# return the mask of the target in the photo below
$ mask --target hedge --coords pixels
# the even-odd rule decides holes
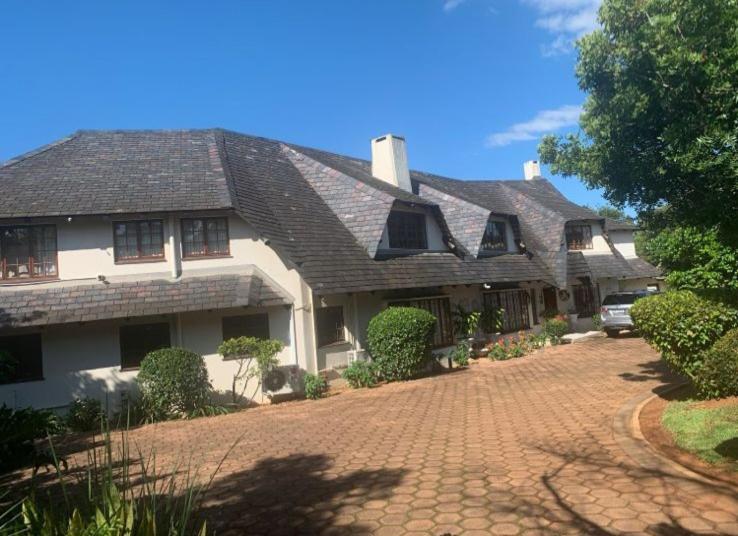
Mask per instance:
[[[388,381],[407,380],[417,374],[425,362],[429,359],[436,322],[436,318],[430,313],[422,309],[410,307],[390,307],[372,318],[368,327],[368,342],[369,350],[381,377]]]
[[[690,290],[682,290],[667,292],[638,300],[631,309],[630,313],[635,325],[649,344],[658,350],[672,369],[695,380],[706,352],[726,331],[738,326],[738,310],[721,302],[705,298]]]
[[[699,394],[705,398],[721,398],[731,396],[738,396],[738,329],[733,329],[726,334],[709,350],[704,354],[704,362],[697,375],[696,382]]]

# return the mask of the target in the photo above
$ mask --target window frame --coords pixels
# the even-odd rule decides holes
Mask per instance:
[[[450,296],[444,295],[439,296],[432,296],[408,298],[399,299],[388,302],[387,307],[415,307],[430,312],[436,319],[436,327],[433,338],[433,347],[434,349],[452,346],[456,344],[456,338],[451,310]]]
[[[580,318],[589,318],[595,315],[599,308],[598,304],[600,303],[596,287],[590,283],[583,283],[572,285],[572,295],[574,302],[575,309]]]
[[[43,366],[43,338],[42,333],[27,333],[12,335],[4,335],[0,336],[0,342],[3,339],[9,339],[28,338],[32,337],[37,338],[38,352],[37,374],[19,378],[12,378],[6,381],[0,381],[0,386],[17,384],[31,382],[41,381],[45,380]],[[0,344],[0,352],[1,348],[4,345]]]
[[[114,262],[117,264],[126,264],[152,262],[158,262],[166,260],[165,250],[164,219],[143,219],[141,220],[124,220],[112,222],[113,238]],[[141,252],[141,224],[146,223],[150,224],[157,221],[161,226],[161,255],[142,255]],[[136,247],[137,253],[137,257],[130,257],[120,258],[118,254],[118,247],[116,243],[116,225],[136,225],[136,239],[137,243]]]
[[[244,318],[261,318],[265,325],[260,327],[266,327],[266,337],[260,337],[256,335],[236,335],[236,337],[245,336],[254,337],[267,340],[271,338],[269,315],[267,312],[259,312],[255,313],[223,316],[221,319],[221,330],[222,340],[224,341],[234,337],[226,337],[226,331],[232,329],[232,326],[226,326],[227,323],[234,322],[243,321]]]
[[[213,217],[197,217],[181,218],[180,222],[181,240],[180,238],[182,256],[182,260],[188,260],[206,258],[215,258],[230,257],[230,241],[229,218],[226,216],[215,216]],[[202,221],[203,227],[203,243],[204,253],[191,254],[186,254],[185,245],[185,224],[188,222],[198,221]],[[214,253],[209,252],[207,226],[207,221],[217,221],[221,220],[225,222],[225,238],[226,252],[219,251]]]
[[[428,250],[427,218],[425,213],[400,210],[391,210],[387,220],[387,243],[389,249],[398,250]],[[402,245],[396,243],[398,240],[407,242],[407,236],[401,236],[393,235],[393,229],[402,229],[408,225],[408,220],[417,220],[412,224],[420,230],[418,237],[420,241],[420,247]],[[405,219],[405,222],[396,222],[395,219]]]
[[[171,347],[172,338],[171,329],[171,325],[169,321],[166,320],[158,322],[150,322],[120,325],[118,329],[118,334],[120,354],[120,371],[135,371],[140,369],[140,365],[145,355],[152,351],[164,348]],[[149,326],[160,326],[165,324],[167,328],[167,335],[168,341],[166,345],[148,351],[138,359],[138,364],[134,365],[125,362],[124,341],[123,331],[138,328]]]
[[[483,292],[482,301],[485,308],[490,307],[494,307],[503,309],[501,333],[510,333],[522,330],[531,329],[531,322],[529,310],[529,305],[531,297],[527,289],[501,289]]]
[[[316,343],[316,348],[323,348],[334,345],[344,344],[348,342],[348,339],[346,335],[346,325],[343,305],[332,305],[334,306],[320,307],[315,309],[315,321]],[[329,342],[325,342],[324,338],[321,334],[321,320],[320,315],[323,314],[331,310],[340,310],[341,321],[340,332],[340,337]],[[338,326],[336,326],[336,335],[339,334]]]
[[[493,254],[500,253],[504,253],[508,251],[507,226],[505,221],[503,221],[488,219],[485,228],[480,246],[480,252],[485,253]],[[485,239],[487,236],[490,225],[495,226],[501,226],[502,246],[497,248],[485,247]]]
[[[0,284],[21,282],[29,280],[39,281],[40,280],[59,280],[58,250],[58,244],[57,229],[55,224],[29,224],[25,225],[0,225]],[[29,251],[28,263],[29,276],[25,277],[16,276],[14,277],[8,277],[8,264],[4,244],[4,231],[9,230],[22,229],[20,228],[31,230],[35,233],[39,229],[53,229],[53,259],[54,273],[50,275],[45,274],[38,276],[33,275],[37,256],[34,250],[33,240],[29,232],[29,239],[28,249]]]
[[[567,250],[572,251],[590,250],[593,249],[593,238],[592,225],[590,224],[583,223],[579,224],[567,224],[565,227]],[[580,243],[570,238],[570,232],[575,229],[581,229],[587,231],[582,233],[582,239]]]

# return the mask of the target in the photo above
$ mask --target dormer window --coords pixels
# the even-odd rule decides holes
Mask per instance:
[[[426,219],[424,214],[420,213],[397,211],[392,211],[389,216],[387,224],[388,229],[389,247],[392,249],[411,249],[416,250],[427,249]]]
[[[576,224],[566,226],[566,236],[567,248],[570,250],[580,250],[591,249],[593,248],[592,241],[592,233],[591,226],[586,224]]]
[[[506,229],[505,222],[488,220],[483,237],[481,246],[481,250],[487,252],[507,252]]]

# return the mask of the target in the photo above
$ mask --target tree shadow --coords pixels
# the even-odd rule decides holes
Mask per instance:
[[[369,527],[354,519],[350,513],[360,511],[363,504],[371,500],[384,500],[391,496],[393,489],[399,485],[406,471],[401,469],[362,469],[347,473],[332,469],[331,458],[321,454],[298,454],[286,457],[262,459],[249,469],[232,473],[216,479],[206,493],[200,514],[216,532],[228,530],[252,534],[318,534],[334,527],[338,533],[345,531],[368,531]]]
[[[661,385],[656,389],[667,389],[676,384],[684,381],[684,378],[670,370],[666,364],[661,360],[655,360],[636,364],[637,369],[633,371],[626,371],[617,375],[625,381],[634,382],[656,381],[666,385]]]
[[[733,437],[722,442],[715,447],[714,451],[724,457],[730,460],[738,461],[738,437]]]

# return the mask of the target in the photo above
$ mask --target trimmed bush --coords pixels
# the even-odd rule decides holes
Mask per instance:
[[[342,376],[352,388],[374,387],[377,382],[377,374],[376,367],[373,363],[365,361],[356,361],[349,366],[342,374]]]
[[[67,426],[70,430],[77,432],[81,432],[100,431],[102,422],[105,416],[103,411],[101,402],[95,398],[85,397],[81,399],[76,399],[70,404],[65,418]]]
[[[738,329],[733,329],[726,334],[709,350],[705,353],[703,363],[697,374],[696,383],[700,395],[705,398],[722,398],[730,396],[738,396]]]
[[[471,348],[469,342],[464,340],[459,342],[454,350],[451,355],[454,363],[455,363],[460,367],[465,367],[469,365],[469,357],[471,353]]]
[[[137,380],[140,385],[142,404],[148,420],[163,420],[176,417],[184,417],[209,405],[211,386],[204,360],[199,354],[180,348],[167,348],[151,352],[142,361]]]
[[[304,389],[306,398],[316,400],[323,397],[328,388],[326,380],[322,376],[314,374],[308,373],[304,377]]]
[[[719,302],[704,298],[690,290],[679,290],[651,296],[638,300],[630,310],[635,326],[650,345],[657,349],[670,367],[677,372],[695,379],[703,360],[704,354],[722,335],[732,328],[738,326],[738,310]]]
[[[368,347],[374,361],[381,376],[388,381],[406,380],[416,375],[425,362],[429,359],[436,319],[432,314],[422,309],[410,307],[391,307],[374,316],[368,325]]]

